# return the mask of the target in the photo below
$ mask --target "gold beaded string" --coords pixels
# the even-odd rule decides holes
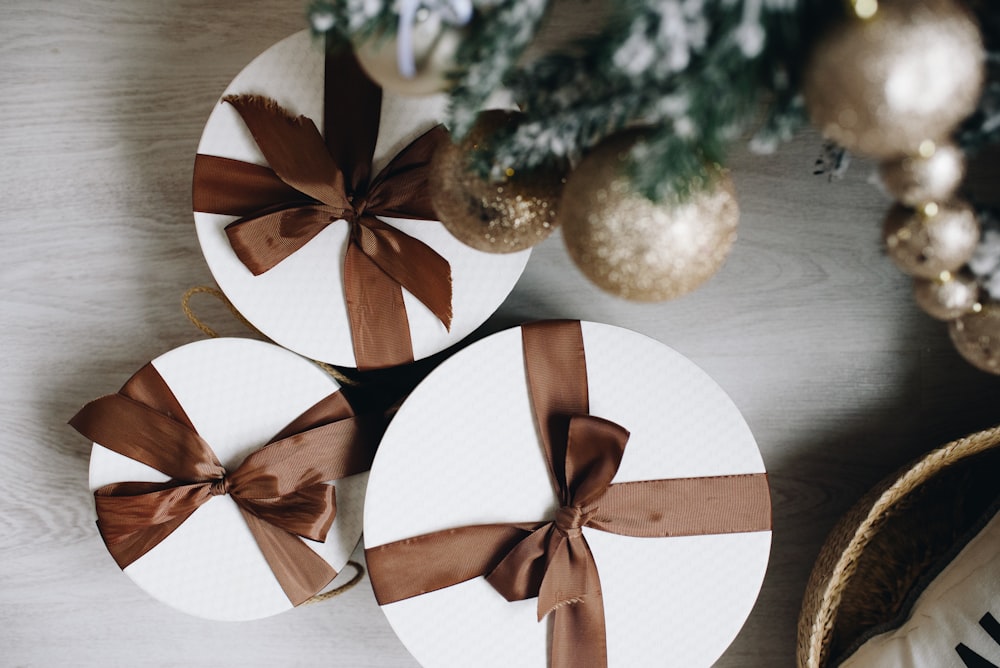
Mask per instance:
[[[901,270],[913,278],[913,295],[919,307],[930,316],[948,323],[950,339],[961,356],[981,370],[1000,375],[1000,306],[982,288],[968,266],[982,237],[974,208],[956,195],[965,176],[965,155],[950,139],[956,125],[975,109],[984,75],[982,63],[985,56],[981,33],[968,7],[957,1],[934,3],[924,13],[901,3],[875,0],[842,0],[848,20],[840,31],[832,32],[812,61],[812,74],[805,77],[806,104],[814,121],[848,149],[880,160],[879,177],[886,191],[897,201],[884,220],[883,237],[888,255]],[[878,97],[885,92],[861,85],[841,95],[826,96],[820,83],[856,69],[855,81],[884,84],[885,73],[864,77],[874,59],[888,59],[885,68],[900,67],[900,61],[889,58],[901,49],[865,50],[865,45],[899,38],[902,27],[911,35],[936,34],[955,60],[948,75],[956,84],[948,100],[936,99],[934,112],[912,120],[906,131],[896,137],[890,116],[877,110],[890,108]],[[861,60],[844,59],[842,51],[861,48]],[[921,18],[910,21],[910,9]],[[871,117],[859,120],[861,112]]]
[[[995,338],[996,324],[982,318],[990,300],[980,289],[977,280],[968,270],[968,260],[980,238],[980,228],[972,207],[955,195],[965,174],[964,158],[953,144],[924,140],[914,155],[881,163],[880,174],[887,191],[899,201],[886,218],[883,235],[889,255],[901,270],[913,277],[913,292],[916,302],[925,313],[948,324],[950,339],[961,356],[981,370],[996,374],[1000,371],[1000,362],[996,357]],[[939,270],[931,276],[920,265],[932,266]],[[966,258],[959,266],[955,266],[960,258]]]

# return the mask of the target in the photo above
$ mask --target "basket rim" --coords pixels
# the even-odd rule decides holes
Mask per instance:
[[[874,487],[844,515],[828,536],[819,554],[808,582],[798,625],[798,668],[819,668],[826,664],[830,639],[843,593],[855,573],[860,555],[878,532],[887,514],[912,492],[942,470],[966,458],[985,452],[1000,444],[1000,425],[955,440],[926,454],[900,471],[888,477]]]

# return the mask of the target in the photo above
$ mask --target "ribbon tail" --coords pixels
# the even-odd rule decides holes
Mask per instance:
[[[345,295],[355,356],[358,369],[365,370],[396,366],[412,362],[414,358],[407,317],[400,284],[386,274],[352,241],[348,246],[345,259],[344,272]]]
[[[364,224],[358,226],[357,243],[360,248],[382,272],[408,291],[429,309],[450,332],[453,314],[452,309],[452,286],[451,267],[447,260],[425,243],[369,215]]]
[[[551,668],[607,668],[605,619],[599,574],[592,552],[582,534],[571,538],[561,538],[560,542],[549,547],[547,569],[539,593],[538,605],[539,619],[545,614],[552,615]]]
[[[560,606],[552,612],[551,668],[607,668],[607,637],[602,595],[599,591],[583,602]]]
[[[226,225],[225,231],[231,247],[238,258],[256,277],[265,273],[304,246],[329,225],[342,217],[343,212],[324,205],[308,204],[269,212],[257,213]]]
[[[344,209],[348,208],[344,177],[339,166],[334,162],[319,131],[312,120],[304,116],[293,117],[272,99],[254,95],[230,95],[222,99],[235,108],[248,128],[270,167],[281,180],[296,190],[318,201]]]
[[[241,507],[242,513],[263,554],[283,591],[294,606],[298,606],[313,596],[335,578],[338,573],[327,562],[297,537],[258,518]]]
[[[595,560],[588,544],[580,533],[570,539],[554,531],[546,551],[546,560],[544,577],[538,589],[538,615],[539,621],[546,615],[564,606],[586,604],[593,598],[601,594],[601,586]]]

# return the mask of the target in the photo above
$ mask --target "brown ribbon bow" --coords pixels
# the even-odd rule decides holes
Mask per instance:
[[[309,117],[292,117],[273,100],[257,96],[227,96],[224,101],[236,107],[270,167],[205,154],[196,155],[193,183],[193,210],[241,217],[225,228],[234,253],[255,276],[268,271],[311,240],[327,226],[344,219],[352,228],[344,262],[343,280],[356,362],[359,369],[384,368],[414,361],[402,289],[406,288],[450,330],[452,315],[452,289],[450,263],[427,245],[378,219],[376,215],[423,220],[437,220],[427,187],[430,162],[438,145],[448,137],[442,125],[434,127],[402,150],[372,181],[369,177],[380,121],[381,90],[365,76],[351,53],[327,56],[325,73],[324,138]]]
[[[578,321],[549,321],[523,326],[522,335],[530,395],[545,457],[561,505],[553,521],[478,525],[435,532],[366,549],[366,558],[377,600],[382,605],[434,591],[483,575],[509,601],[538,597],[538,620],[547,614],[552,616],[551,668],[607,668],[606,630],[598,568],[581,528],[586,527],[628,536],[659,537],[765,531],[771,528],[770,502],[766,474],[753,474],[612,483],[624,453],[629,432],[610,421],[589,415],[589,398],[582,331]]]
[[[375,418],[355,415],[340,391],[330,394],[294,420],[261,449],[249,455],[234,471],[227,473],[208,444],[201,438],[171,391],[152,364],[147,364],[116,394],[104,396],[87,404],[69,421],[72,426],[89,439],[120,454],[150,466],[171,477],[169,482],[118,482],[95,490],[98,529],[116,562],[123,569],[159,544],[213,495],[229,494],[240,510],[281,587],[294,606],[313,596],[336,576],[336,571],[298,537],[324,542],[336,515],[335,487],[325,483],[369,470],[383,425]]]

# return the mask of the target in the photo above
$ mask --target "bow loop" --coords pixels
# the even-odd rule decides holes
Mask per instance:
[[[421,135],[396,155],[376,176],[367,192],[369,207],[372,211],[382,216],[422,220],[436,220],[437,215],[431,199],[428,183],[432,160],[438,148],[450,141],[447,130],[441,125],[437,125]]]
[[[539,527],[514,545],[487,576],[488,582],[508,601],[525,600],[537,596],[546,573],[554,525],[550,522]]]
[[[233,494],[234,499],[241,508],[273,526],[277,526],[289,533],[320,542],[325,541],[336,515],[335,486],[319,483],[287,494],[269,499],[240,497],[237,492]]]
[[[223,98],[224,102],[231,104],[240,115],[271,168],[279,178],[294,189],[330,206],[345,208],[349,207],[342,169],[333,160],[320,133],[312,119],[304,116],[294,117],[272,99],[255,95],[231,95]]]
[[[586,507],[594,504],[603,496],[618,471],[629,435],[626,429],[609,420],[589,415],[575,415],[570,418],[566,447],[565,485],[562,495],[569,506]]]
[[[95,491],[95,506],[98,518],[97,524],[103,539],[119,567],[123,569],[157,545],[168,536],[196,510],[211,497],[208,484],[187,484],[172,481],[164,483],[125,482],[108,485]]]
[[[176,419],[122,394],[105,395],[85,405],[70,421],[70,425],[95,442],[120,454],[150,466],[178,481],[198,482],[220,478],[224,475],[224,470],[209,446],[195,431]],[[165,448],[164,443],[169,443],[171,447]]]
[[[537,617],[540,622],[546,615],[563,606],[581,603],[600,592],[599,579],[590,549],[578,528],[570,535],[562,531],[553,521],[537,529],[518,543],[487,576],[487,581],[508,601],[526,600],[537,597]]]
[[[238,258],[254,275],[260,275],[270,270],[289,256],[304,246],[329,225],[353,215],[353,209],[313,203],[270,211],[263,210],[235,221],[226,226],[225,231],[231,247]]]
[[[230,476],[234,485],[233,494],[243,499],[256,499],[263,500],[287,496],[327,481],[339,479],[369,470],[374,456],[374,446],[383,422],[378,416],[359,416],[349,415],[284,437],[250,454]]]
[[[101,530],[107,541],[118,543],[124,541],[143,527],[170,524],[178,520],[183,521],[213,495],[209,483],[179,483],[171,481],[164,483],[136,482],[122,482],[104,486],[95,491],[95,503]]]

